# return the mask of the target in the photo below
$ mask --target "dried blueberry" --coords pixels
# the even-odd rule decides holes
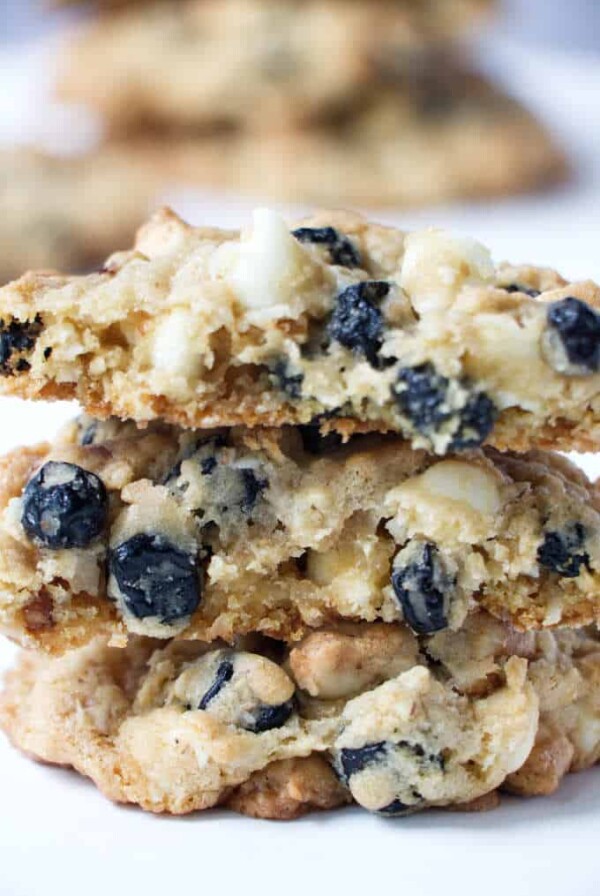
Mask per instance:
[[[448,451],[460,451],[479,446],[483,443],[493,428],[497,415],[497,411],[492,401],[484,392],[475,391],[467,380],[451,380],[437,372],[431,363],[426,363],[413,367],[402,368],[392,389],[392,393],[402,413],[407,417],[418,432],[430,438],[442,432],[450,436]]]
[[[340,751],[339,758],[339,762],[344,779],[347,783],[353,775],[359,773],[369,766],[379,762],[384,758],[387,752],[387,746],[386,742],[377,742],[357,748],[344,748]]]
[[[413,813],[424,805],[424,799],[422,794],[415,788],[411,788],[410,793],[412,800],[410,804],[408,804],[399,799],[396,799],[383,808],[377,810],[377,814],[389,818],[400,817]]]
[[[272,368],[271,375],[277,386],[288,396],[293,399],[299,399],[302,394],[302,385],[304,377],[302,373],[290,373],[287,360],[278,360]]]
[[[388,817],[398,817],[414,811],[416,807],[416,804],[408,805],[403,802],[398,798],[383,808],[377,810],[378,814]],[[412,792],[417,804],[423,798],[418,791],[414,790]]]
[[[98,430],[98,423],[94,421],[81,430],[80,439],[80,444],[83,446],[88,446],[94,444],[95,442]]]
[[[308,228],[304,227],[293,231],[293,236],[302,243],[323,244],[329,249],[332,264],[349,268],[360,267],[362,262],[358,250],[349,238],[341,234],[334,227]]]
[[[443,755],[426,753],[422,745],[402,740],[397,742],[391,741],[384,741],[372,743],[356,748],[344,748],[334,752],[334,768],[343,783],[347,785],[359,803],[361,788],[352,780],[366,769],[377,767],[376,774],[392,799],[381,807],[373,810],[386,817],[398,816],[411,812],[423,805],[423,796],[410,782],[405,770],[407,761],[418,770],[444,769],[445,761]]]
[[[181,476],[183,461],[192,459],[196,461],[202,475],[210,475],[215,469],[218,463],[216,455],[217,451],[225,445],[225,441],[220,435],[207,440],[196,443],[173,467],[164,478],[162,484],[167,485],[176,495],[186,491],[187,484],[178,482]]]
[[[229,659],[225,659],[219,665],[216,672],[215,679],[200,701],[198,707],[201,710],[206,710],[211,701],[216,697],[227,683],[232,679],[234,672],[233,662]]]
[[[360,355],[364,355],[375,367],[378,361],[377,357],[383,340],[384,322],[381,310],[374,305],[390,292],[390,284],[382,281],[363,281],[348,287],[338,295],[337,302],[328,326],[328,337]]]
[[[0,320],[0,375],[10,375],[16,372],[22,372],[30,368],[30,364],[23,355],[31,353],[34,347],[35,343],[43,328],[41,317],[37,314],[33,320],[21,322],[14,320],[7,325],[4,320]]]
[[[273,669],[270,677],[267,668],[275,664],[262,656],[231,650],[220,650],[206,655],[188,669],[188,682],[181,680],[183,687],[177,695],[188,708],[207,711],[224,722],[254,733],[258,733],[280,727],[286,723],[294,709],[293,685],[290,679],[277,668]],[[266,674],[270,678],[275,701],[279,693],[281,702],[265,703],[258,694],[262,692],[261,682]]]
[[[268,484],[267,479],[256,475],[254,469],[248,467],[239,469],[239,473],[242,479],[243,491],[243,497],[240,503],[240,507],[243,513],[248,514],[254,508],[261,493],[267,488]]]
[[[202,475],[210,475],[215,469],[217,465],[217,460],[215,456],[209,456],[204,458],[200,462],[200,467]]]
[[[597,372],[600,368],[600,314],[580,299],[568,297],[549,305],[547,319],[551,341],[553,336],[559,340],[569,364],[582,369],[586,372]],[[553,355],[551,343],[547,355],[552,365],[561,372],[570,372],[563,369],[565,365]]]
[[[115,580],[127,610],[136,618],[157,617],[160,622],[167,624],[175,622],[191,615],[199,605],[201,597],[201,583],[196,558],[180,549],[163,536],[145,533],[139,533],[116,547],[111,553],[109,564],[110,571]]]
[[[420,764],[434,766],[443,769],[446,762],[441,754],[427,754],[421,744],[402,740],[397,742],[384,741],[373,743],[357,748],[343,748],[339,754],[339,764],[341,768],[343,778],[347,781],[354,775],[359,773],[370,766],[381,762],[393,753],[409,753],[418,760]]]
[[[584,549],[586,538],[584,527],[580,523],[576,523],[562,532],[554,531],[547,532],[542,543],[538,549],[537,557],[540,564],[563,577],[572,578],[579,576],[582,565],[589,569],[590,561],[589,555]]]
[[[257,707],[253,713],[251,718],[244,724],[244,729],[254,733],[260,733],[269,730],[282,727],[289,720],[294,708],[294,700],[289,700],[282,704],[274,706],[263,704]]]
[[[403,368],[399,371],[398,384],[394,393],[402,411],[411,421],[419,431],[424,432],[435,429],[448,418],[448,409],[446,397],[449,384],[448,379],[436,373],[432,364],[426,363],[413,368]]]
[[[74,464],[50,461],[31,479],[24,490],[21,521],[24,529],[32,540],[41,546],[52,549],[84,548],[100,535],[106,525],[108,508],[108,496],[102,480],[94,474]]]
[[[78,435],[78,440],[79,444],[85,447],[92,445],[99,445],[109,442],[116,441],[122,438],[128,438],[136,429],[133,423],[124,423],[117,418],[111,417],[101,421],[95,420],[86,415],[81,415],[75,422]]]
[[[497,410],[491,399],[483,392],[477,392],[468,398],[460,413],[460,422],[449,447],[451,451],[461,451],[476,447],[482,444],[493,429],[497,416]]]
[[[511,294],[518,293],[526,295],[532,298],[536,298],[540,296],[540,291],[534,288],[523,285],[523,284],[514,283],[502,287],[506,292]]]
[[[448,574],[437,546],[430,542],[412,542],[397,555],[391,579],[394,593],[400,604],[405,620],[414,631],[420,634],[430,634],[447,628],[449,603],[455,584],[453,577]]]
[[[176,464],[163,481],[175,496],[185,501],[191,484],[200,477],[207,477],[208,481],[204,488],[201,504],[190,506],[191,510],[208,522],[222,522],[222,516],[238,509],[247,516],[255,507],[261,494],[268,486],[268,480],[261,472],[260,465],[244,459],[236,460],[231,457],[231,452],[221,451],[225,446],[224,440],[219,436],[199,444]]]

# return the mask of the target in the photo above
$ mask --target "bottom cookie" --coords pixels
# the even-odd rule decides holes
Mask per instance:
[[[482,613],[473,615],[460,633],[445,632],[420,641],[403,625],[349,624],[313,632],[291,649],[267,639],[246,638],[234,648],[175,641],[166,646],[140,637],[121,650],[96,642],[60,658],[24,653],[8,677],[0,705],[0,722],[13,744],[39,760],[73,767],[91,778],[108,797],[155,812],[183,813],[223,805],[253,817],[289,819],[314,809],[330,809],[353,801],[388,818],[433,806],[472,809],[493,808],[499,787],[524,795],[552,793],[567,772],[590,766],[600,759],[600,639],[595,631],[520,634]]]

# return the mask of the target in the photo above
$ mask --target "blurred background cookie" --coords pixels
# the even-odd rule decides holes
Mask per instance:
[[[0,281],[5,282],[17,277],[28,269],[56,269],[78,271],[99,266],[116,247],[126,244],[131,234],[150,209],[162,176],[149,151],[141,154],[124,151],[116,146],[100,150],[84,158],[63,158],[27,148],[6,149],[0,152]]]
[[[527,97],[527,81],[506,65],[494,66],[488,58],[515,22],[515,0],[354,0],[105,0],[95,3],[55,0],[43,3],[9,3],[5,35],[26,26],[26,34],[54,30],[53,40],[30,46],[31,59],[8,53],[5,71],[32,76],[37,88],[11,107],[14,128],[0,127],[0,140],[10,145],[0,157],[3,243],[0,277],[4,282],[30,268],[56,267],[75,272],[96,267],[109,253],[131,243],[133,232],[164,195],[172,203],[228,197],[235,202],[247,197],[305,204],[385,208],[387,214],[418,206],[513,195],[547,189],[565,180],[574,167],[556,136],[512,94],[514,86]],[[31,145],[25,152],[9,144],[14,132]],[[535,5],[517,21],[531,21]]]
[[[483,3],[450,0],[447,4],[387,0],[189,0],[183,3],[149,3],[126,14],[101,17],[65,43],[60,59],[58,93],[62,99],[85,103],[103,115],[108,130],[115,132],[148,126],[203,128],[224,124],[254,129],[265,127],[278,130],[322,117],[357,99],[364,90],[419,69],[441,53],[440,42],[472,26]]]

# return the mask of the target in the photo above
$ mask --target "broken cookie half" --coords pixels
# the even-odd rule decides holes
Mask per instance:
[[[600,620],[600,509],[595,488],[566,458],[536,451],[520,456],[479,449],[442,458],[412,449],[395,435],[354,436],[345,446],[337,436],[321,437],[317,427],[245,430],[184,431],[158,423],[140,432],[133,424],[80,418],[65,429],[52,444],[17,450],[0,461],[0,627],[21,644],[59,653],[101,635],[122,646],[132,634],[164,639],[231,641],[252,631],[289,641],[336,620],[405,622],[418,636],[459,629],[478,606],[523,630],[583,626]]]
[[[290,226],[269,210],[261,210],[245,233],[190,227],[168,211],[160,212],[140,231],[133,250],[113,255],[101,272],[81,277],[32,272],[0,290],[0,390],[29,398],[77,398],[95,417],[115,416],[144,424],[157,419],[190,427],[314,424],[324,431],[395,431],[417,447],[439,454],[467,452],[487,442],[501,449],[523,450],[531,446],[588,450],[600,443],[600,290],[592,282],[569,283],[548,269],[493,264],[488,250],[474,240],[440,231],[400,232],[346,213],[324,213]]]

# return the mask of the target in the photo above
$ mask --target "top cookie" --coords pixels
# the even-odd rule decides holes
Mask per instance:
[[[278,129],[334,111],[342,104],[353,102],[364,86],[376,79],[405,78],[424,64],[422,56],[432,44],[466,27],[489,3],[485,0],[432,0],[405,3],[394,0],[361,3],[356,0],[191,0],[185,3],[155,4],[96,21],[68,44],[61,55],[62,72],[58,87],[62,99],[89,104],[103,115],[111,129],[120,131],[155,123],[172,126],[193,126],[243,122],[252,128],[265,123]]]
[[[600,443],[600,288],[591,282],[568,283],[551,270],[493,264],[487,250],[476,241],[439,231],[404,233],[346,213],[323,213],[290,228],[274,213],[262,210],[247,233],[190,227],[168,211],[159,212],[139,233],[134,250],[114,255],[102,271],[81,278],[32,272],[0,290],[0,391],[29,398],[78,398],[92,416],[129,418],[141,423],[158,418],[190,427],[320,422],[322,429],[398,431],[418,447],[442,454],[467,450],[484,443],[520,451],[531,445],[590,450]]]

